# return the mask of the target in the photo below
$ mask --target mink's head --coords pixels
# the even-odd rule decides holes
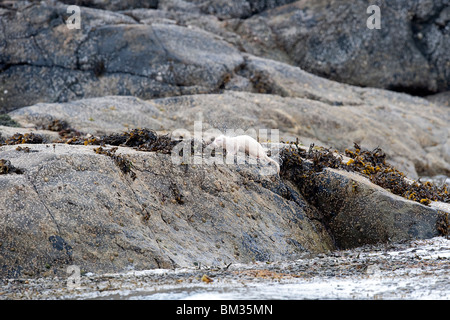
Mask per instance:
[[[221,136],[216,137],[214,141],[213,140],[213,145],[218,146],[219,146],[223,147],[225,143],[226,139],[224,135],[219,135]]]

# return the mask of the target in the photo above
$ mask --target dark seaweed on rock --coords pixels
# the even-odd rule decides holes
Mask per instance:
[[[410,200],[416,201],[426,205],[433,201],[450,202],[450,195],[446,184],[439,188],[430,182],[421,183],[420,181],[408,181],[403,173],[385,162],[386,156],[379,147],[371,151],[363,150],[356,142],[354,145],[355,151],[345,150],[346,155],[351,158],[347,163],[347,167],[351,168],[352,170],[366,175],[373,183],[391,191],[393,193],[401,196]]]
[[[165,153],[167,154],[172,152],[173,147],[179,142],[171,139],[168,135],[158,135],[154,130],[143,128],[144,129],[137,128],[139,129],[134,129],[128,132],[110,134],[99,137],[94,137],[84,138],[76,137],[65,140],[64,142],[69,144],[88,145],[99,145],[103,146],[108,145],[116,146],[131,147],[141,151],[147,151]]]
[[[1,159],[0,160],[0,174],[11,174],[9,173],[23,174],[23,171],[13,166],[9,160]]]
[[[174,147],[178,142],[178,141],[173,140],[168,136],[170,135],[161,135],[163,136],[158,136],[157,135],[155,139],[148,140],[144,143],[138,146],[137,149],[140,151],[147,151],[158,152],[167,154],[171,153],[171,152]]]
[[[152,144],[158,139],[158,135],[152,130],[147,129],[134,129],[129,132],[125,132],[120,134],[113,134],[101,137],[100,139],[103,143],[118,146],[139,147],[146,144]]]
[[[44,129],[52,131],[58,132],[62,139],[68,139],[76,137],[79,137],[83,134],[77,130],[73,129],[67,122],[63,120],[56,119],[49,122],[51,123],[46,126],[44,126]]]
[[[172,140],[168,135],[158,135],[155,131],[148,129],[144,128],[142,129],[134,129],[129,132],[125,132],[121,134],[115,134],[107,136],[101,138],[101,140],[112,145],[119,145],[131,147],[135,148],[140,151],[146,151],[166,153],[170,153],[177,142]],[[121,143],[115,144],[121,141]]]
[[[334,168],[342,168],[342,156],[336,154],[329,149],[321,147],[317,147],[312,143],[307,151],[300,148],[297,143],[291,143],[290,148],[282,148],[280,155],[282,164],[281,169],[284,173],[288,172],[300,174],[303,177],[306,173],[310,174],[311,168],[313,172],[321,172],[325,167]],[[302,159],[310,160],[313,166],[305,166]],[[297,174],[291,174],[294,176]]]
[[[314,144],[311,144],[307,153],[306,154],[306,159],[312,160],[313,164],[313,169],[319,172],[323,170],[323,167],[340,168],[342,163],[342,158],[340,155],[336,156],[332,151],[326,148],[320,147],[315,147]]]
[[[22,134],[17,133],[12,136],[4,140],[2,144],[8,145],[27,144],[40,144],[45,143],[45,140],[41,135],[32,133],[28,133]]]
[[[345,155],[351,158],[347,163],[342,163],[342,157],[325,148],[318,148],[311,145],[308,151],[300,149],[296,143],[291,143],[289,147],[282,150],[281,153],[282,164],[281,169],[281,175],[297,183],[307,181],[307,177],[315,172],[319,172],[325,168],[337,168],[357,172],[364,175],[369,178],[371,182],[395,194],[422,204],[427,205],[432,201],[437,201],[450,203],[450,191],[446,185],[438,187],[429,182],[414,181],[407,179],[403,173],[386,163],[386,155],[379,147],[371,151],[362,149],[358,144],[354,144],[354,152],[346,148]],[[304,159],[310,160],[312,164],[306,165]]]
[[[116,152],[118,148],[114,147],[110,149],[104,149],[100,146],[96,148],[94,148],[95,153],[106,155],[112,158],[115,163],[121,170],[124,174],[130,174],[131,178],[135,181],[136,176],[135,172],[131,170],[132,164],[132,163],[123,156],[119,154],[119,155],[114,152]]]
[[[53,120],[46,126],[45,127],[47,130],[59,132],[60,131],[68,128],[69,126],[66,121],[60,120]]]

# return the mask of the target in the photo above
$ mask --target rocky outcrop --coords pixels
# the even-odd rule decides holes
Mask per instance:
[[[341,248],[353,248],[361,245],[418,238],[431,238],[440,234],[435,227],[441,222],[441,214],[435,208],[422,206],[398,196],[388,193],[383,189],[374,185],[359,175],[328,168],[323,172],[308,177],[308,181],[303,181],[302,188],[308,202],[312,204],[326,217],[327,225],[335,237],[336,245]],[[448,204],[446,211],[450,209]]]
[[[302,185],[276,176],[261,175],[258,166],[243,164],[231,165],[175,164],[167,153],[136,151],[127,147],[97,149],[93,146],[78,146],[63,144],[29,144],[18,147],[9,145],[1,147],[0,158],[7,159],[16,170],[0,175],[1,194],[0,201],[1,276],[9,278],[32,276],[65,275],[67,265],[78,265],[83,271],[97,273],[158,268],[169,268],[199,264],[223,266],[238,262],[290,260],[305,252],[328,252],[336,248],[348,248],[370,243],[433,237],[439,235],[438,225],[445,212],[394,196],[360,176],[328,169],[313,175],[309,182],[316,189],[307,191]],[[284,171],[283,176],[289,175],[289,171]]]
[[[228,24],[229,28],[240,34],[245,40],[245,48],[247,52],[297,65],[306,71],[341,82],[362,86],[385,88],[417,95],[422,95],[449,90],[450,82],[450,74],[448,52],[449,48],[450,8],[447,1],[381,1],[374,3],[380,7],[380,29],[369,29],[366,22],[373,12],[366,13],[370,4],[364,2],[354,3],[346,1],[324,0],[322,1],[300,1],[256,15],[246,20]]]
[[[406,6],[401,2],[380,3],[382,15],[382,28],[373,30],[366,27],[366,3],[355,4],[342,1],[298,1],[294,3],[290,1],[180,1],[153,2],[92,1],[48,1],[36,2],[20,1],[3,4],[0,11],[3,31],[0,35],[0,113],[40,102],[63,102],[77,99],[109,95],[131,95],[145,99],[178,95],[218,92],[228,86],[242,90],[252,90],[247,78],[238,77],[229,85],[230,77],[242,68],[246,53],[296,65],[309,72],[338,81],[356,85],[391,89],[421,95],[449,90],[448,45],[448,4],[444,1],[433,2],[413,1]],[[69,29],[65,23],[71,14],[67,12],[68,3],[81,5],[81,29]],[[277,88],[267,87],[267,91],[276,92]]]
[[[239,66],[243,60],[237,49],[214,35],[199,29],[191,29],[173,24],[140,24],[127,15],[83,7],[81,29],[68,29],[65,22],[69,16],[66,4],[49,5],[45,3],[25,5],[19,1],[18,10],[2,9],[2,21],[4,28],[0,41],[2,53],[0,57],[1,72],[0,76],[1,106],[0,110],[7,111],[37,102],[50,102],[74,100],[85,97],[102,96],[109,94],[128,95],[146,98],[198,93],[214,92],[222,86],[229,73]]]
[[[174,133],[178,128],[193,133],[195,121],[201,121],[203,131],[217,129],[225,133],[226,130],[279,129],[281,141],[294,141],[298,137],[305,146],[313,143],[343,152],[355,142],[369,149],[380,147],[388,154],[388,161],[414,179],[424,175],[431,176],[442,174],[450,175],[450,113],[447,107],[431,103],[423,99],[381,90],[350,87],[309,75],[297,68],[264,60],[256,59],[248,62],[248,70],[259,79],[254,85],[262,89],[269,83],[280,92],[291,93],[297,97],[283,97],[279,95],[229,91],[218,94],[207,94],[172,97],[145,101],[132,97],[103,97],[56,104],[38,104],[11,112],[10,116],[24,127],[47,128],[53,120],[64,120],[75,130],[95,135],[119,132],[138,127],[146,127],[165,133]]]
[[[83,29],[70,31],[65,24],[67,4],[57,3],[31,3],[17,2],[14,8],[4,7],[1,12],[5,28],[1,41],[0,108],[3,112],[41,102],[73,101],[64,106],[38,104],[15,114],[35,113],[37,118],[48,117],[69,121],[72,126],[85,133],[121,131],[127,128],[140,127],[172,131],[177,128],[188,128],[201,112],[210,126],[221,129],[235,127],[246,130],[249,126],[281,129],[285,140],[298,137],[306,144],[313,142],[342,151],[356,142],[369,148],[381,147],[390,157],[390,161],[412,178],[450,173],[448,122],[450,118],[444,93],[433,97],[434,105],[420,99],[384,91],[344,85],[315,76],[291,65],[242,53],[243,49],[266,56],[263,52],[243,48],[253,42],[231,27],[234,20],[223,21],[200,10],[185,12],[182,3],[196,7],[199,3],[173,2],[159,2],[158,9],[132,8],[117,12],[82,7]],[[302,1],[263,12],[241,22],[241,28],[259,19],[266,23],[283,23],[276,17],[304,10],[315,13],[325,3],[316,3],[314,7],[305,9]],[[77,99],[111,95],[133,96],[112,101]],[[188,94],[192,96],[157,100],[150,104],[137,100]],[[419,6],[422,17],[426,17],[440,6]],[[415,73],[418,79],[432,83],[422,67],[422,73]],[[404,70],[403,53],[401,59],[390,59]],[[198,107],[182,110],[189,99]],[[373,72],[360,72],[364,68],[357,66],[359,75],[373,75]],[[211,108],[209,100],[217,97],[219,101],[214,103],[218,108]],[[246,92],[266,94],[262,100]],[[42,120],[34,119],[27,125],[38,126]],[[260,30],[269,37],[272,33],[268,30]],[[268,46],[278,37],[265,42]],[[388,46],[379,46],[384,50],[390,50]],[[239,91],[243,94],[234,94],[229,91]],[[385,69],[381,74],[390,76]],[[127,109],[127,102],[134,106]],[[281,56],[271,58],[282,60]],[[203,97],[194,94],[208,94]],[[65,109],[60,115],[59,108]],[[346,72],[352,68],[345,66]]]
[[[0,158],[9,159],[13,165],[22,170],[23,174],[0,175],[2,194],[0,198],[2,213],[0,217],[1,261],[0,269],[2,277],[15,277],[23,275],[47,275],[64,272],[68,264],[75,264],[85,270],[98,273],[133,269],[166,268],[181,266],[191,266],[195,263],[224,266],[229,263],[289,259],[304,251],[325,252],[335,248],[331,237],[314,217],[318,214],[297,196],[298,203],[283,198],[286,187],[281,179],[259,176],[250,168],[237,169],[224,166],[173,165],[169,154],[136,152],[130,148],[120,148],[115,152],[131,162],[135,177],[122,172],[111,157],[94,152],[94,146],[48,145],[28,145],[31,150],[26,152],[16,150],[16,146],[3,146],[0,152]]]
[[[387,88],[421,94],[448,90],[447,2],[382,3],[382,29],[373,31],[366,28],[365,4],[351,4],[341,1],[188,1],[9,1],[0,3],[0,217],[0,277],[66,275],[67,265],[78,265],[84,271],[98,273],[198,265],[223,266],[239,262],[291,260],[306,252],[318,253],[369,244],[425,238],[448,233],[448,204],[418,198],[412,193],[409,200],[372,183],[368,176],[341,166],[316,168],[318,159],[303,158],[292,152],[298,167],[282,163],[280,175],[266,175],[261,164],[240,163],[231,165],[174,162],[171,151],[180,132],[192,134],[199,122],[204,146],[215,131],[279,130],[281,143],[271,139],[267,146],[293,147],[282,142],[297,141],[304,146],[324,146],[341,153],[356,143],[368,149],[383,148],[389,162],[415,180],[421,176],[450,175],[450,115],[445,92],[423,98],[381,89],[357,87],[353,85]],[[81,5],[81,29],[69,29],[66,24],[68,4]],[[142,131],[147,139],[168,134],[161,145],[146,143],[142,149],[135,128],[148,128],[155,131]]]

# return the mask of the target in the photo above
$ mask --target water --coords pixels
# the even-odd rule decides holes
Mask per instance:
[[[305,253],[302,258],[294,261],[284,261],[267,263],[263,262],[225,266],[181,268],[172,270],[164,269],[137,271],[101,275],[87,274],[82,276],[78,287],[69,287],[66,279],[44,279],[0,280],[0,299],[67,299],[138,300],[205,300],[218,299],[222,300],[309,299],[405,299],[427,299],[450,300],[450,241],[442,236],[427,240],[418,240],[401,243],[362,247],[357,249],[332,252],[328,254],[313,254]],[[204,275],[213,281],[206,282]]]

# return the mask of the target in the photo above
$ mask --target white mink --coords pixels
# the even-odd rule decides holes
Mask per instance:
[[[260,143],[256,140],[250,136],[246,135],[242,135],[234,137],[228,137],[223,135],[219,135],[213,142],[213,145],[226,149],[228,154],[229,153],[233,155],[238,153],[239,151],[244,152],[248,155],[258,159],[262,159],[268,162],[272,162],[276,166],[278,175],[280,171],[280,167],[278,163],[267,155],[264,149]]]

